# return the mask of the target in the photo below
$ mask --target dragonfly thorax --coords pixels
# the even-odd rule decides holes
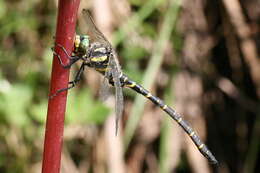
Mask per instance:
[[[103,46],[101,43],[95,42],[91,44],[89,51],[89,56],[90,66],[94,68],[98,71],[102,73],[108,70],[108,66],[109,60],[111,53],[111,49],[108,49],[110,48]]]

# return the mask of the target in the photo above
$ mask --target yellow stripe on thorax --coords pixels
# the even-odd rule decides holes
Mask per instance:
[[[96,48],[95,51],[102,51],[107,49],[104,47],[98,47],[100,48]]]
[[[91,61],[96,62],[102,62],[106,60],[107,60],[107,56],[102,56],[100,57],[95,57],[91,58]]]

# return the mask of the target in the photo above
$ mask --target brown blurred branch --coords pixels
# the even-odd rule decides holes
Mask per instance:
[[[256,86],[257,90],[258,97],[260,97],[260,61],[257,54],[257,48],[254,42],[251,37],[251,33],[249,25],[247,24],[245,20],[245,16],[243,14],[241,5],[239,1],[237,0],[223,0],[223,2],[231,21],[238,36],[241,40],[240,45],[243,54],[247,63],[250,68],[251,75],[254,82]]]
[[[246,109],[251,111],[254,112],[258,112],[259,107],[258,103],[255,102],[251,99],[247,97],[246,96],[243,92],[236,87],[229,79],[225,78],[221,77],[223,78],[219,78],[216,82],[217,88],[218,86],[220,90],[226,94],[231,98],[238,102],[238,104]]]

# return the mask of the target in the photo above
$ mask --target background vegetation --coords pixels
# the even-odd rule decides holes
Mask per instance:
[[[219,172],[224,173],[235,172],[252,173],[260,169],[260,128],[260,106],[259,102],[260,92],[259,28],[260,14],[260,2],[256,0],[241,1],[237,0],[128,0],[101,0],[91,1],[83,0],[79,12],[78,32],[84,33],[84,25],[80,15],[81,8],[89,8],[93,13],[96,23],[116,48],[123,71],[136,81],[141,83],[172,106],[188,120],[218,159],[220,163],[218,168],[212,168],[178,126],[164,113],[141,96],[127,89],[124,90],[125,96],[124,115],[120,134],[115,138],[114,111],[114,97],[109,95],[107,101],[102,102],[98,99],[101,76],[92,70],[86,70],[84,78],[80,85],[69,93],[62,160],[62,172],[98,172],[111,172],[115,173],[132,172]],[[50,74],[51,70],[53,38],[55,30],[57,8],[55,1],[49,0],[41,1],[37,0],[26,1],[18,0],[6,1],[0,0],[0,145],[0,172],[6,173],[25,172],[41,172],[41,166]],[[75,65],[72,69],[72,77],[79,66]]]

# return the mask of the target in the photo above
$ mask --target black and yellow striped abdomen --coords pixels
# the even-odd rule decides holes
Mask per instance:
[[[185,120],[183,120],[181,116],[174,110],[170,107],[165,104],[161,99],[155,96],[154,96],[147,90],[140,85],[129,79],[126,75],[122,74],[120,79],[122,83],[122,86],[130,88],[137,92],[141,94],[150,100],[156,105],[160,107],[160,108],[174,119],[184,130],[190,137],[199,150],[211,163],[215,164],[219,163],[218,162],[211,152],[209,150],[206,145],[202,142],[197,134],[188,124]]]

